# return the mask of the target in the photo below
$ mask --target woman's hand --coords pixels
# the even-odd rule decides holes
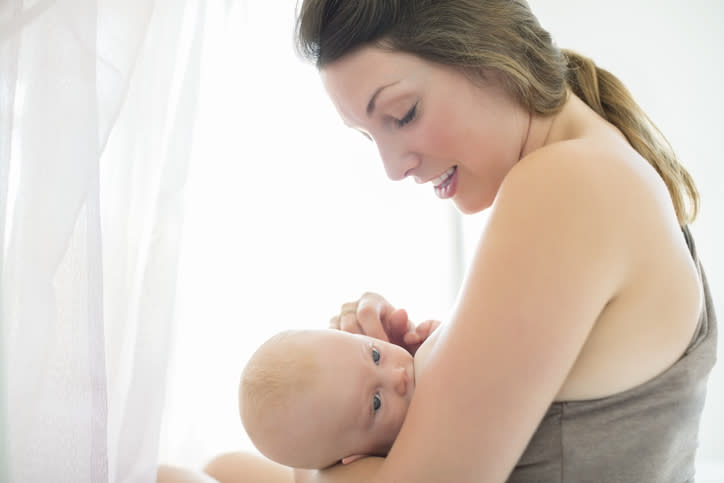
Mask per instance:
[[[419,347],[440,324],[440,321],[428,320],[416,327],[409,319],[407,312],[403,309],[397,309],[379,294],[368,292],[362,295],[359,300],[342,304],[340,313],[330,319],[330,328],[366,335],[398,345],[406,349],[413,355]]]

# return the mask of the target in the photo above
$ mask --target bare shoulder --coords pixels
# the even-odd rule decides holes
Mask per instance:
[[[620,208],[632,199],[629,195],[634,187],[633,195],[640,198],[644,190],[652,190],[651,195],[659,196],[667,194],[659,189],[663,185],[656,172],[629,146],[617,141],[606,143],[599,139],[584,138],[560,142],[546,146],[535,151],[515,165],[503,182],[495,206],[508,205],[512,203],[525,203],[527,199],[536,199],[566,211],[598,210],[600,215],[611,214],[613,220],[625,218]]]
[[[640,156],[617,131],[603,131],[577,139],[554,143],[537,150],[522,160],[512,169],[501,187],[503,193],[519,187],[527,189],[527,183],[534,183],[542,188],[560,192],[561,197],[572,196],[576,199],[601,202],[598,207],[613,214],[615,220],[625,220],[645,212],[657,216],[659,221],[672,221],[675,215],[669,194],[664,181],[650,163]],[[623,211],[624,206],[629,210]]]
[[[479,247],[480,252],[495,251],[496,256],[509,256],[513,265],[518,265],[513,259],[525,260],[528,268],[521,267],[521,271],[528,272],[534,267],[560,273],[570,264],[571,275],[580,270],[609,276],[608,295],[612,297],[625,278],[631,260],[629,254],[633,213],[630,209],[632,192],[641,191],[637,180],[647,169],[626,158],[626,150],[600,149],[596,143],[585,140],[574,140],[557,143],[538,150],[520,161],[504,179],[490,214],[490,220]]]
[[[598,257],[608,257],[605,262],[632,268],[638,259],[647,255],[641,251],[649,250],[663,240],[672,236],[681,240],[680,231],[666,185],[651,165],[637,153],[623,140],[609,134],[561,142],[541,148],[519,162],[503,181],[490,216],[499,223],[491,234],[518,236],[520,230],[534,230],[565,241],[570,247],[574,247],[577,240],[584,242],[580,247],[599,248]],[[514,226],[524,218],[529,226]]]
[[[533,237],[540,233],[549,254],[553,236],[563,248],[561,262],[579,264],[566,275],[582,281],[587,278],[582,272],[587,271],[612,282],[604,290],[606,301],[593,321],[588,335],[556,398],[560,400],[585,399],[611,395],[647,381],[674,363],[685,349],[696,325],[700,303],[700,287],[697,273],[679,226],[668,191],[663,181],[653,168],[626,144],[604,144],[581,140],[561,143],[543,149],[519,163],[504,182],[495,214],[500,229],[491,231],[491,237]],[[555,289],[546,296],[556,297]],[[520,226],[508,227],[516,221]]]

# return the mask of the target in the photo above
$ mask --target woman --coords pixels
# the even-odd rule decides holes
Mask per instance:
[[[693,481],[698,426],[707,378],[715,358],[716,331],[713,309],[687,226],[697,214],[697,188],[664,139],[615,77],[576,53],[559,50],[523,1],[497,0],[373,0],[353,2],[306,0],[300,10],[298,35],[300,51],[318,66],[325,88],[344,122],[376,143],[389,178],[429,183],[438,197],[452,200],[464,214],[489,209],[489,217],[451,318],[419,349],[415,395],[397,440],[386,458],[367,458],[318,472],[297,472],[297,481],[460,482],[544,481],[669,482]],[[343,308],[333,322],[341,328],[383,338],[392,335],[388,315],[401,313],[380,296],[369,294]],[[244,465],[221,459],[213,464],[244,474]]]

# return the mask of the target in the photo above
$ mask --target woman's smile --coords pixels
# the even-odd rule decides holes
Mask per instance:
[[[457,185],[457,166],[453,166],[447,170],[442,174],[430,181],[434,185],[434,190],[437,196],[442,199],[447,199],[454,196]]]

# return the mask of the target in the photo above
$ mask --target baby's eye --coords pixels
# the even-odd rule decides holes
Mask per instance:
[[[382,404],[381,401],[379,394],[375,394],[373,397],[373,408],[375,413],[380,409]]]
[[[375,348],[373,346],[372,351],[372,358],[375,364],[379,365],[380,355],[379,351]]]

